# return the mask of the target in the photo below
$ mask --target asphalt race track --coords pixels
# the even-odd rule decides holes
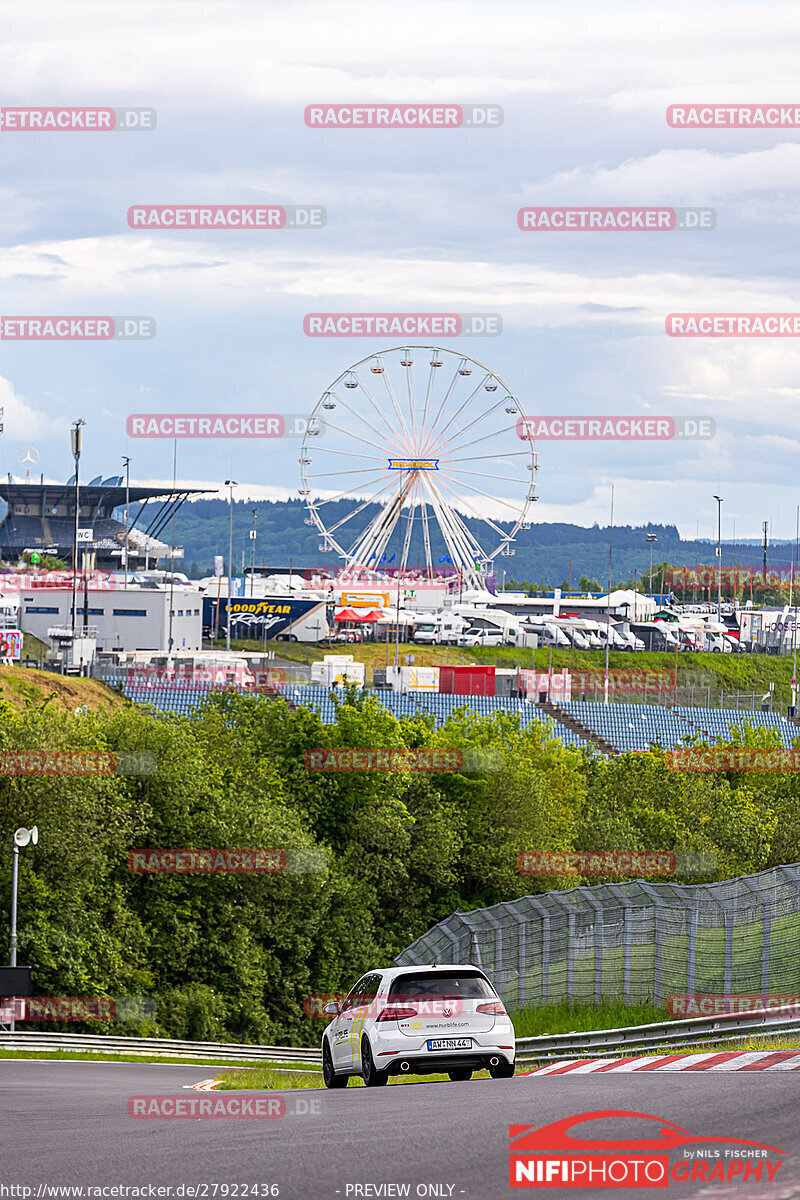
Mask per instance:
[[[220,1073],[212,1067],[0,1060],[0,1185],[0,1196],[25,1197],[23,1190],[8,1191],[8,1185],[27,1186],[36,1200],[38,1185],[172,1185],[172,1197],[177,1185],[210,1185],[194,1196],[225,1196],[213,1184],[276,1184],[283,1200],[361,1200],[402,1195],[482,1200],[525,1194],[508,1187],[508,1125],[541,1125],[583,1112],[613,1109],[646,1113],[674,1123],[693,1134],[743,1138],[776,1146],[786,1157],[773,1182],[670,1182],[668,1195],[722,1198],[800,1197],[800,1072],[715,1074],[580,1075],[395,1086],[376,1090],[284,1091],[286,1114],[279,1119],[136,1119],[127,1115],[127,1098],[144,1094],[201,1096],[183,1087]],[[538,1186],[536,1194],[577,1198],[664,1194],[650,1189],[555,1188]],[[610,1137],[611,1128],[595,1125],[591,1134]],[[378,1189],[381,1184],[409,1185],[409,1191]],[[626,1129],[621,1136],[643,1135]]]

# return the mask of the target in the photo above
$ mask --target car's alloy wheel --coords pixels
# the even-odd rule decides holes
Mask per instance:
[[[471,1068],[458,1068],[448,1071],[449,1080],[456,1082],[471,1080],[473,1072]]]
[[[489,1066],[489,1070],[490,1074],[493,1079],[510,1078],[514,1076],[515,1072],[515,1063],[509,1063],[505,1060],[501,1059],[497,1066]]]
[[[362,1076],[366,1087],[373,1087],[386,1085],[388,1081],[388,1073],[385,1071],[379,1071],[375,1066],[370,1045],[368,1040],[365,1036],[362,1040],[361,1052],[362,1066]]]
[[[324,1044],[322,1058],[323,1080],[326,1088],[331,1089],[337,1089],[346,1087],[349,1079],[349,1075],[336,1075],[330,1049],[327,1039]]]

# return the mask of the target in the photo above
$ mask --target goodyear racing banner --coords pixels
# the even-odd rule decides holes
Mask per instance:
[[[291,637],[297,624],[311,622],[311,628],[318,624],[317,641],[325,635],[326,627],[325,603],[316,600],[287,598],[232,597],[231,602],[231,630],[236,636],[272,639],[281,636]],[[217,619],[217,597],[206,595],[203,602],[203,625],[212,628],[217,622],[224,627],[227,620],[228,600],[225,596],[219,598],[219,615]]]

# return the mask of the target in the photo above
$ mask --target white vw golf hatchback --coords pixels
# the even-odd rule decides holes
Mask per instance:
[[[475,1070],[487,1068],[494,1079],[515,1075],[515,1032],[504,1005],[483,972],[472,965],[443,964],[427,967],[406,967],[378,970],[364,975],[342,1001],[329,1001],[323,1011],[333,1017],[322,1037],[323,1078],[327,1088],[345,1088],[350,1075],[361,1075],[367,1087],[384,1085],[392,1074],[420,1074],[447,1073],[452,1081],[468,1080]]]

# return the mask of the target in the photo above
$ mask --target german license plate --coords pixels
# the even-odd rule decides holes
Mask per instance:
[[[427,1043],[429,1051],[446,1050],[456,1050],[471,1049],[471,1038],[466,1037],[460,1038],[449,1038],[429,1039]]]

